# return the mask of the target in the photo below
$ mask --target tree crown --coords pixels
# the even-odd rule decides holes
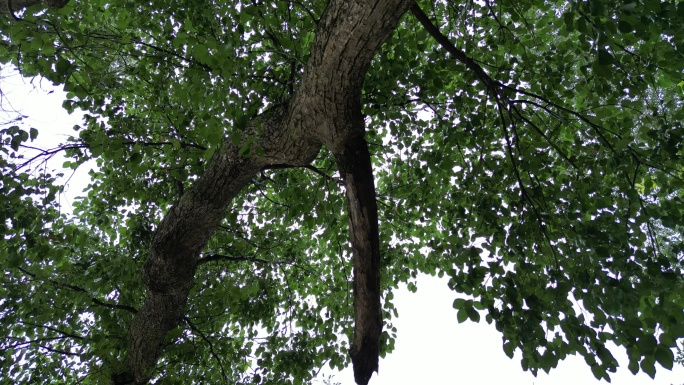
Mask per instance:
[[[392,351],[394,340],[392,290],[405,281],[412,290],[419,272],[448,277],[459,322],[484,319],[502,333],[504,352],[523,351],[522,368],[548,371],[569,354],[582,354],[597,378],[607,378],[618,364],[604,345],[610,341],[626,348],[632,372],[655,373],[655,362],[671,369],[675,342],[684,337],[682,260],[683,176],[684,3],[675,1],[589,2],[542,1],[460,2],[355,1],[203,2],[190,0],[146,2],[73,0],[65,4],[22,3],[1,21],[0,61],[17,66],[24,76],[43,76],[68,91],[64,109],[86,113],[72,137],[54,149],[25,154],[38,131],[8,124],[0,130],[3,151],[0,214],[2,277],[0,308],[5,377],[21,383],[70,381],[132,383],[161,379],[167,382],[299,383],[309,381],[323,364],[336,368],[359,362],[368,333],[380,335],[380,355]],[[65,153],[69,169],[95,159],[88,191],[69,215],[59,207],[59,174],[38,165],[57,150]],[[364,289],[382,296],[383,333],[361,303]],[[351,281],[379,266],[378,290]],[[149,338],[149,351],[136,346],[139,334]]]

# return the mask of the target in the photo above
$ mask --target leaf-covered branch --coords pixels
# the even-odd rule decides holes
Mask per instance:
[[[93,304],[101,307],[108,308],[114,310],[124,310],[134,314],[138,311],[134,307],[127,305],[112,303],[104,301],[92,296],[91,300]],[[78,286],[54,280],[49,280],[48,282],[58,288],[68,289],[72,291],[82,293],[89,296],[92,294],[87,290]],[[29,271],[22,267],[17,268],[25,274],[39,281],[38,276],[34,273]]]

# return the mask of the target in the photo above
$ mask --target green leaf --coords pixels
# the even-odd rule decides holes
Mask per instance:
[[[34,93],[44,90],[75,119],[78,135],[44,117],[7,114],[0,125],[0,202],[1,331],[5,337],[3,367],[14,384],[104,382],[127,366],[128,343],[145,324],[145,338],[157,337],[161,360],[137,372],[154,374],[158,383],[316,383],[314,376],[325,363],[339,370],[351,364],[349,343],[355,330],[355,292],[361,296],[359,255],[365,250],[380,258],[381,355],[389,354],[394,346],[393,318],[399,315],[391,291],[403,285],[414,292],[425,275],[447,276],[457,320],[494,323],[509,358],[520,347],[523,369],[549,371],[564,357],[581,354],[597,378],[607,379],[617,363],[605,346],[627,347],[631,371],[655,374],[655,363],[668,368],[676,363],[671,349],[684,334],[682,291],[684,127],[681,50],[684,5],[676,2],[497,2],[439,2],[418,4],[446,40],[438,41],[398,2],[369,0],[368,6],[335,10],[335,2],[254,2],[242,7],[220,0],[199,7],[180,2],[109,2],[93,0],[45,10],[44,2],[16,12],[25,22],[2,21],[0,55],[3,68],[17,65],[25,84],[36,86],[26,100],[52,112]],[[15,344],[30,337],[47,345]],[[72,352],[80,357],[73,361],[56,352]],[[10,103],[14,92],[2,95]]]
[[[612,54],[608,51],[603,49],[599,49],[598,52],[598,63],[602,65],[607,66],[612,64],[616,61]]]
[[[63,58],[61,58],[56,62],[55,67],[58,75],[62,77],[64,77],[69,74],[72,67],[72,64],[67,60]]]
[[[645,335],[638,340],[638,346],[642,353],[652,353],[655,349],[657,345],[657,342],[654,336],[650,335]]]
[[[659,346],[663,346],[672,348],[677,346],[676,341],[670,334],[666,333],[662,333],[658,338],[659,342]]]
[[[480,315],[478,311],[472,307],[466,307],[465,309],[469,319],[473,321],[474,322],[479,322],[480,320]]]
[[[628,368],[632,374],[636,375],[639,371],[639,362],[638,360],[634,360],[633,362],[631,359],[628,365]]]
[[[573,28],[574,14],[570,12],[567,12],[563,14],[563,19],[564,23],[568,29],[568,30],[572,30]]]
[[[455,309],[459,309],[463,308],[466,302],[466,300],[462,298],[456,298],[453,302],[453,308]]]
[[[669,370],[672,370],[674,361],[674,355],[670,347],[659,345],[654,354],[655,359],[660,365]]]
[[[602,366],[596,365],[590,366],[592,373],[597,380],[600,380],[607,376],[607,374],[605,370]]]
[[[129,161],[133,164],[137,164],[141,162],[143,158],[143,156],[142,154],[138,152],[131,153]]]
[[[645,357],[647,358],[642,359],[640,365],[641,369],[653,379],[654,379],[656,371],[656,369],[654,365],[654,358],[649,357]]]
[[[209,162],[213,157],[215,153],[216,149],[216,148],[211,147],[213,148],[208,148],[208,149],[204,151],[203,156],[204,161]]]
[[[507,356],[512,359],[514,355],[515,346],[510,342],[507,342],[503,344],[503,349],[506,355]]]
[[[211,54],[208,48],[208,47],[203,44],[199,44],[193,47],[193,55],[195,59],[202,63],[209,63],[209,62],[211,58]]]
[[[468,318],[468,314],[466,310],[462,308],[463,309],[458,310],[457,315],[457,319],[458,323],[462,323],[466,321]]]

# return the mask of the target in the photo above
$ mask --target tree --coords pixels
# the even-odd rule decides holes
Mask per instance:
[[[15,126],[3,129],[2,216],[2,318],[3,376],[17,383],[183,383],[303,383],[325,365],[340,368],[352,362],[357,383],[365,385],[394,342],[392,291],[402,281],[414,288],[418,272],[449,276],[459,321],[479,321],[482,315],[502,333],[504,352],[521,351],[524,370],[549,370],[569,354],[582,354],[597,378],[607,378],[618,364],[604,345],[610,341],[627,348],[631,370],[655,375],[655,363],[672,368],[673,348],[684,335],[681,223],[683,218],[682,181],[684,2],[647,0],[631,2],[500,1],[464,2],[388,0],[274,1],[76,1],[6,3],[0,57],[29,77],[40,75],[69,91],[63,108],[87,112],[74,136],[56,148],[25,154],[38,132]],[[64,165],[72,169],[93,158],[98,163],[88,190],[71,215],[59,209],[59,171],[49,171],[43,161],[60,150],[72,159]]]

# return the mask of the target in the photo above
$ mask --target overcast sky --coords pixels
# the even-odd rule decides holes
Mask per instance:
[[[399,332],[395,351],[380,362],[380,372],[371,379],[370,385],[425,384],[435,385],[450,384],[563,385],[595,385],[608,383],[595,380],[582,357],[569,357],[548,375],[542,372],[535,378],[531,373],[521,370],[519,353],[511,360],[503,353],[501,336],[494,327],[483,320],[478,324],[470,322],[458,324],[456,320],[456,311],[451,307],[456,294],[447,289],[446,280],[422,275],[418,281],[418,293],[410,293],[404,288],[395,294],[395,304],[399,312],[399,318],[393,321]],[[65,94],[52,88],[49,81],[27,80],[3,71],[5,78],[0,80],[0,88],[3,93],[3,102],[10,102],[12,106],[4,105],[5,109],[12,108],[26,116],[23,122],[25,126],[39,129],[38,144],[45,147],[54,147],[63,141],[66,136],[73,134],[72,127],[80,122],[78,114],[70,115],[60,108]],[[621,366],[612,377],[614,385],[684,385],[684,367],[676,365],[673,372],[656,365],[657,373],[655,381],[643,373],[632,375],[627,368],[627,359],[622,348],[611,349]],[[72,175],[68,169],[65,175],[70,178],[63,201],[66,210],[71,210],[71,200],[88,184],[87,173],[91,165],[85,165]],[[340,373],[330,373],[330,369],[326,372],[333,375],[332,384],[354,385],[352,370],[348,369]],[[54,157],[48,167],[59,168],[64,161]],[[2,122],[10,117],[0,115]]]

